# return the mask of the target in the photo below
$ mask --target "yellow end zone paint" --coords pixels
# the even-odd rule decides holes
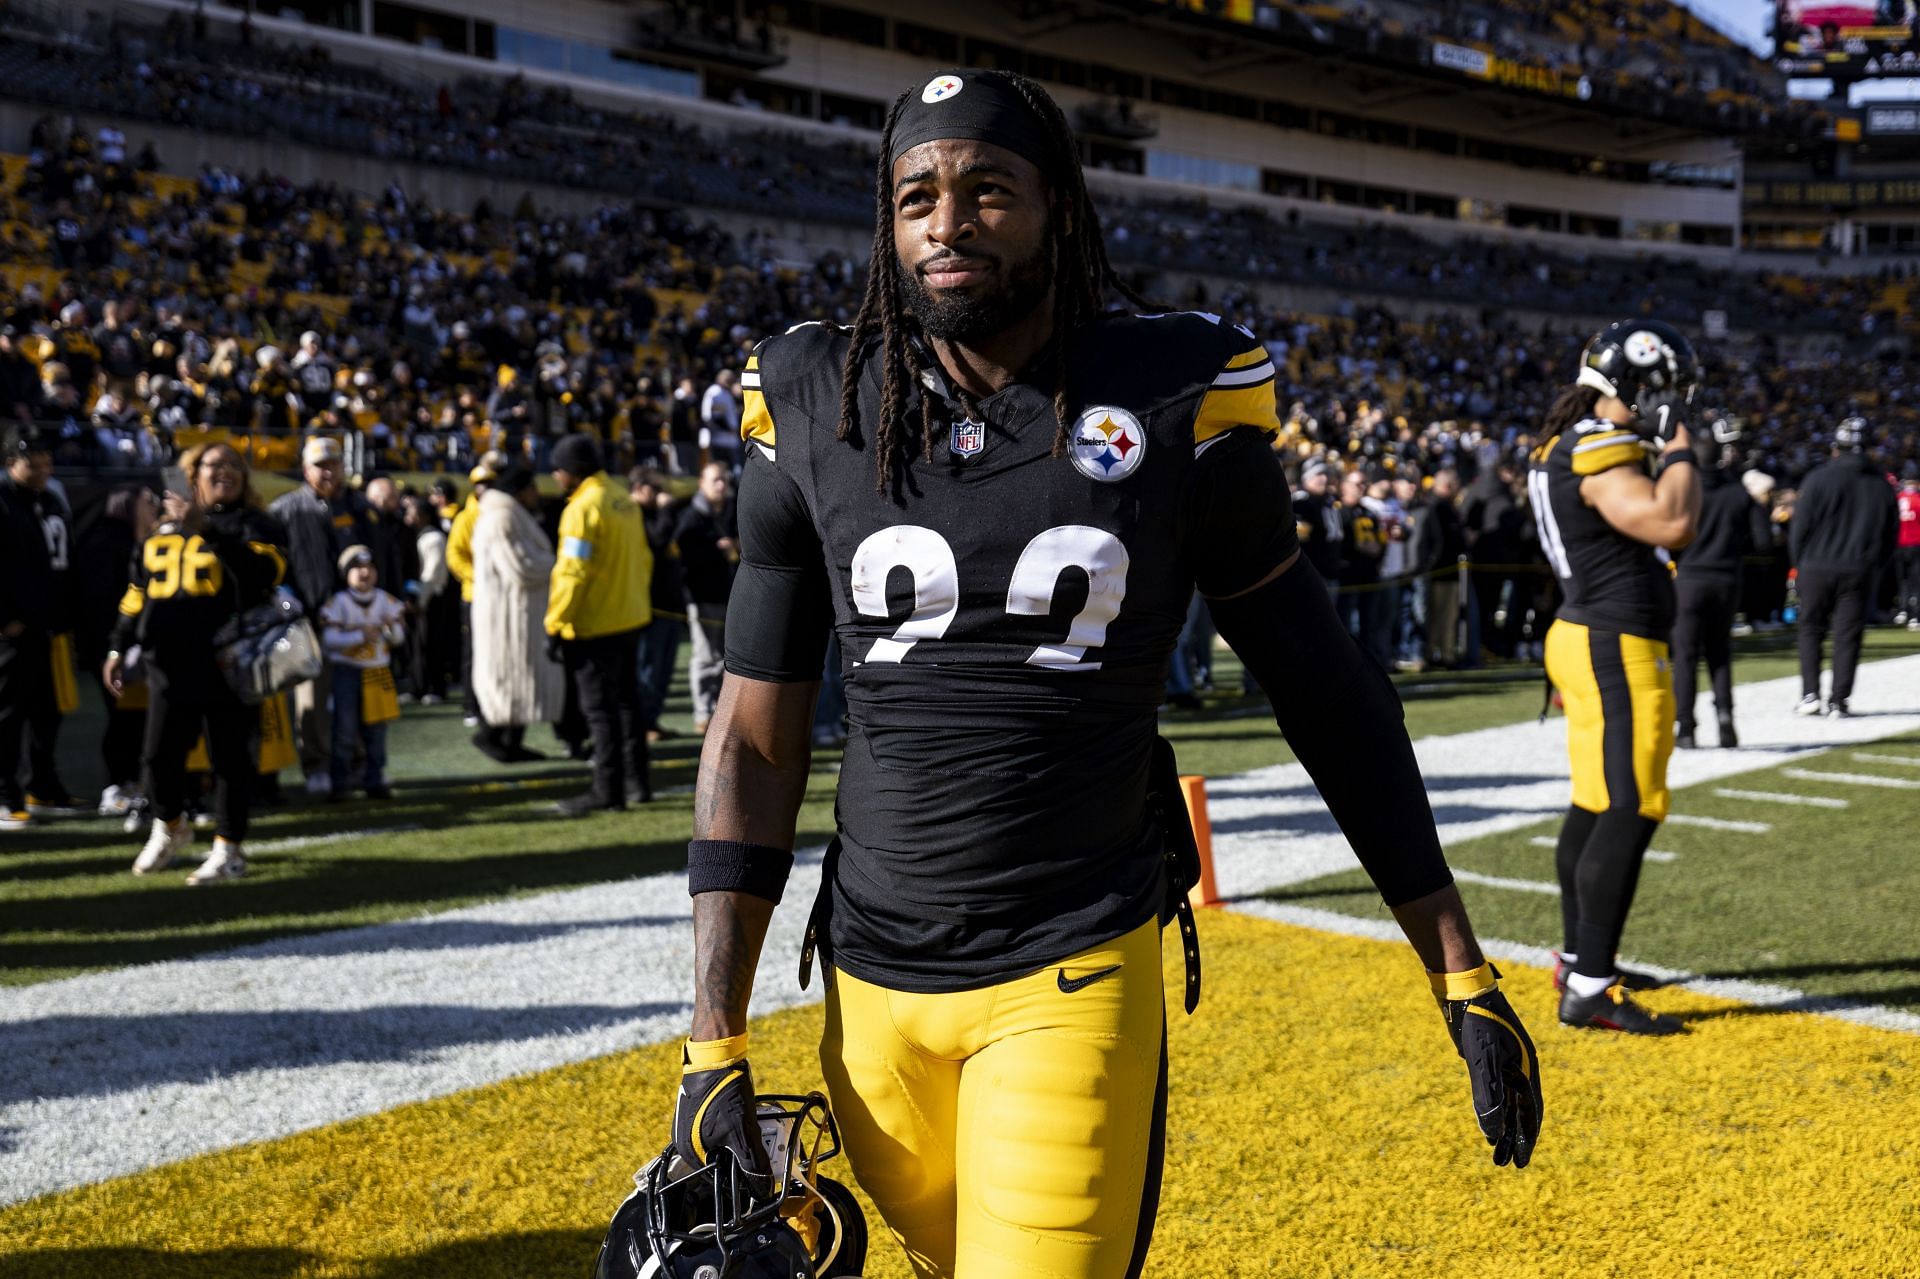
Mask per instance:
[[[1493,1168],[1472,1120],[1465,1079],[1417,964],[1404,948],[1211,912],[1203,920],[1207,990],[1196,1018],[1173,1013],[1173,1075],[1166,1184],[1149,1274],[1160,1276],[1380,1275],[1528,1277],[1910,1273],[1920,1238],[1920,1039],[1810,1016],[1767,1014],[1681,991],[1655,993],[1649,1004],[1696,1020],[1690,1037],[1645,1042],[1558,1027],[1545,972],[1510,971],[1506,987],[1540,1047],[1548,1118],[1534,1166],[1522,1173]],[[89,1279],[102,1273],[206,1279],[403,1279],[578,1279],[633,1170],[663,1143],[678,1047],[660,1044],[261,1145],[224,1152],[0,1211],[0,1274],[21,1279]],[[814,1084],[818,1007],[757,1022],[752,1057],[762,1090],[801,1090]],[[882,1236],[866,1271],[870,1279],[908,1279],[904,1264]]]

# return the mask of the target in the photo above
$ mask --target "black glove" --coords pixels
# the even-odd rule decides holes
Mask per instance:
[[[558,634],[547,634],[545,642],[545,650],[547,658],[552,662],[564,666],[564,642]]]
[[[673,1147],[679,1156],[695,1166],[706,1166],[722,1149],[729,1150],[757,1198],[770,1198],[774,1188],[755,1107],[756,1095],[751,1070],[744,1054],[746,1036],[683,1046],[683,1075],[676,1098],[672,1129]]]
[[[1491,964],[1460,974],[1429,974],[1455,1047],[1468,1066],[1474,1108],[1482,1131],[1493,1150],[1494,1164],[1524,1168],[1530,1161],[1542,1121],[1544,1108],[1538,1059],[1533,1043],[1506,997],[1497,989],[1498,971]]]
[[[1635,408],[1640,430],[1663,449],[1672,438],[1676,428],[1682,424],[1687,405],[1685,396],[1677,390],[1651,392],[1641,397]]]

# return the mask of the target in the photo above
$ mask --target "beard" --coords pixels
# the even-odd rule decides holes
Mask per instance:
[[[996,259],[1000,269],[992,274],[987,288],[970,294],[938,293],[928,288],[919,270],[899,262],[900,300],[928,336],[941,341],[966,342],[979,340],[1001,331],[1032,313],[1045,299],[1052,286],[1055,266],[1055,246],[1049,234],[1031,256],[1011,264]]]

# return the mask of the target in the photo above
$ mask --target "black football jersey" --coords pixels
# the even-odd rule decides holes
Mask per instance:
[[[123,651],[136,641],[161,664],[177,671],[209,660],[216,631],[238,612],[265,601],[286,576],[285,534],[279,522],[263,511],[244,506],[210,510],[194,530],[171,522],[160,525],[136,551],[130,582],[120,603],[114,645]]]
[[[1585,478],[1622,465],[1651,473],[1651,459],[1646,442],[1638,434],[1598,419],[1586,419],[1534,449],[1528,473],[1529,494],[1542,548],[1561,583],[1564,600],[1557,616],[1591,627],[1665,640],[1671,630],[1675,608],[1671,572],[1655,548],[1619,532],[1581,498],[1580,485]]]
[[[1146,810],[1147,770],[1167,663],[1196,584],[1217,595],[1251,587],[1295,548],[1289,493],[1266,433],[1276,430],[1272,360],[1254,337],[1209,315],[1108,316],[1077,337],[1065,356],[1071,444],[1057,457],[1052,378],[1017,380],[977,406],[982,421],[969,420],[935,373],[914,394],[934,396],[939,426],[929,462],[916,439],[898,450],[888,491],[879,493],[868,430],[880,417],[880,360],[870,351],[860,370],[858,429],[838,440],[846,331],[813,323],[763,343],[745,370],[743,432],[749,444],[739,503],[742,565],[729,616],[728,670],[760,680],[817,680],[828,627],[838,638],[851,722],[837,799],[841,851],[830,888],[833,961],[859,976],[908,990],[965,989],[1019,975],[1134,928],[1158,911],[1163,895],[1159,832]]]

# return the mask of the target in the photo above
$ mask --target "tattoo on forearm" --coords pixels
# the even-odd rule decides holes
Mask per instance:
[[[761,941],[749,931],[729,893],[710,893],[694,898],[695,951],[696,957],[693,1034],[696,1039],[722,1038],[744,1027]]]

